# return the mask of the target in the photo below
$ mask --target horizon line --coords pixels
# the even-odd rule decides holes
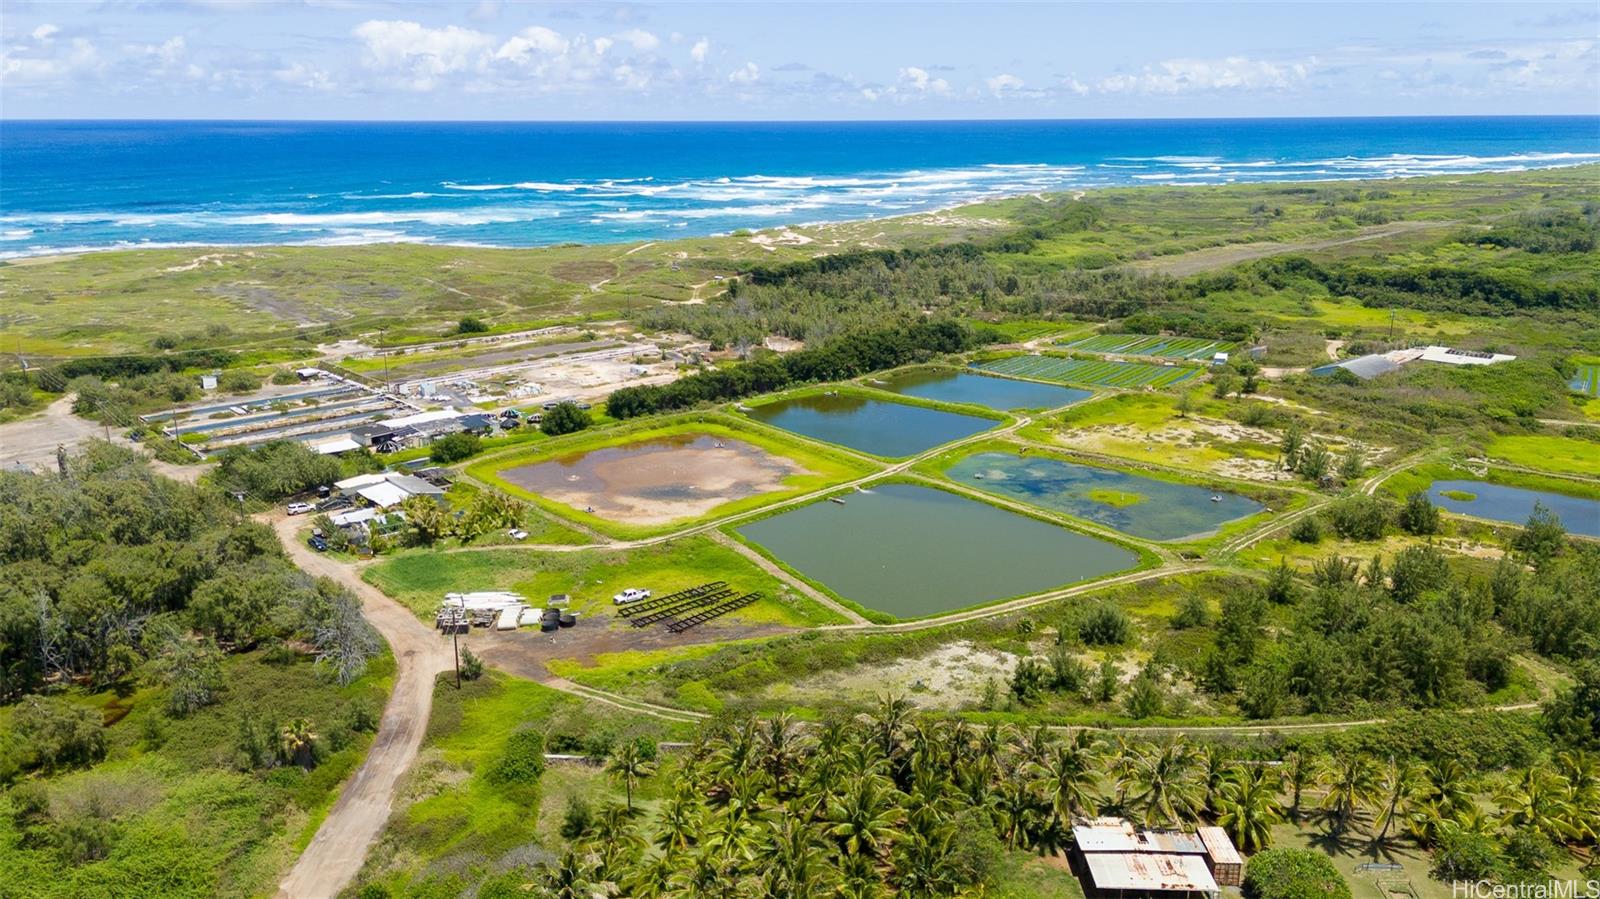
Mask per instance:
[[[170,117],[8,117],[0,114],[0,124],[53,123],[215,123],[232,122],[304,124],[448,124],[643,125],[735,125],[970,124],[1015,124],[1084,122],[1293,121],[1544,119],[1600,119],[1600,112],[1574,113],[1403,114],[1270,116],[1227,115],[1211,116],[1150,116],[1081,117],[832,119],[826,118],[765,119],[569,119],[417,118],[413,119],[351,118],[259,118],[217,117],[176,118]]]

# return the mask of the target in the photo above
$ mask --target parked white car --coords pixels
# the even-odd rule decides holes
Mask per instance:
[[[651,591],[647,589],[642,589],[628,588],[613,597],[614,603],[619,605],[631,603],[648,599],[651,595]]]
[[[286,508],[287,514],[291,516],[313,512],[314,508],[312,504],[304,502],[294,502],[288,504]]]
[[[530,535],[525,530],[515,528],[508,530],[508,536],[514,540],[519,541],[525,540]]]

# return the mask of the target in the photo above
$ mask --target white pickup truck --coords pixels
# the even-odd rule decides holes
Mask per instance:
[[[652,595],[650,590],[646,589],[627,588],[613,597],[614,604],[621,605],[631,603],[648,599]]]

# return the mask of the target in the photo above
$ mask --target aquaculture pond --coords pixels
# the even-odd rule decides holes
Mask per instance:
[[[752,418],[798,434],[884,457],[910,456],[951,441],[980,432],[996,425],[996,420],[847,394],[817,394],[770,403],[748,410]]]
[[[1200,537],[1212,533],[1223,524],[1262,511],[1262,503],[1234,494],[1040,456],[1033,457],[1004,452],[984,452],[967,457],[945,470],[948,477],[971,487],[1091,521],[1144,539],[1166,541]]]
[[[1049,409],[1080,401],[1094,395],[1089,391],[1055,385],[948,370],[918,370],[899,373],[877,382],[873,386],[898,394],[938,401],[979,405],[1001,411],[1020,409]]]
[[[1513,487],[1474,480],[1443,480],[1433,482],[1428,491],[1434,503],[1449,511],[1497,521],[1523,524],[1532,512],[1536,502],[1541,503],[1557,515],[1570,533],[1600,538],[1600,501],[1580,498],[1552,492]]]
[[[1130,568],[1138,564],[1138,555],[1123,547],[937,489],[905,484],[890,484],[843,495],[844,505],[826,500],[739,527],[737,531],[804,575],[863,606],[904,618],[926,616],[1008,597],[1032,593]]]

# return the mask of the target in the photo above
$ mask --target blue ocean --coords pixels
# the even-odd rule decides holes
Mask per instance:
[[[832,123],[456,123],[0,121],[0,258],[93,249],[222,244],[353,244],[400,241],[502,246],[672,238],[773,226],[904,214],[993,197],[1106,186],[1382,178],[1514,170],[1600,162],[1600,117],[1554,117]]]

